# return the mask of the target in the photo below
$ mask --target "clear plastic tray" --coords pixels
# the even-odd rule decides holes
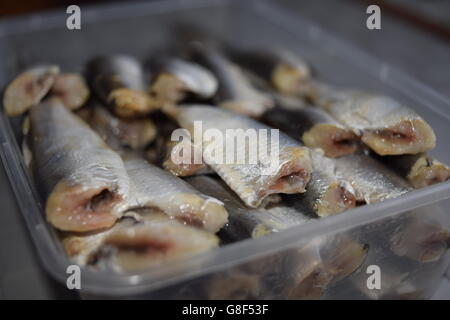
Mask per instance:
[[[315,73],[322,79],[338,85],[370,89],[390,95],[412,107],[432,125],[438,138],[438,146],[430,153],[445,163],[450,163],[450,151],[445,142],[450,124],[450,103],[431,89],[370,56],[330,35],[313,23],[264,1],[169,1],[138,3],[82,8],[82,30],[69,31],[66,27],[64,10],[8,20],[0,21],[0,84],[3,88],[8,81],[22,69],[35,63],[48,62],[59,64],[63,70],[79,71],[90,56],[107,53],[127,53],[143,59],[154,49],[170,41],[169,26],[176,22],[192,22],[222,36],[227,40],[240,45],[284,46],[302,55],[313,65]],[[433,219],[448,227],[450,218],[445,211],[450,203],[450,181],[409,193],[399,198],[353,209],[344,213],[258,239],[247,240],[225,246],[204,254],[133,274],[120,274],[94,271],[89,268],[82,269],[81,295],[86,297],[221,298],[294,298],[292,289],[298,279],[294,274],[301,272],[302,266],[297,264],[298,272],[286,266],[286,259],[295,256],[304,245],[318,239],[331,239],[344,235],[365,244],[370,251],[360,268],[350,276],[328,285],[320,298],[426,298],[431,296],[441,281],[450,261],[448,252],[436,261],[422,264],[408,258],[392,255],[388,240],[401,225],[412,219]],[[19,147],[21,139],[17,122],[8,120],[0,111],[0,133],[1,157],[20,207],[45,269],[60,282],[66,283],[66,267],[71,264],[64,252],[54,230],[46,223],[41,199],[25,168]],[[368,292],[364,287],[368,276],[365,267],[372,264],[380,266],[382,272],[394,277],[387,288]],[[257,289],[252,281],[235,275],[242,274],[242,270],[257,277]],[[254,266],[271,265],[270,274]],[[226,287],[220,283],[236,285]]]

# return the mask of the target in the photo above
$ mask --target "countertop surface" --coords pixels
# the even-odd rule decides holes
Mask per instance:
[[[450,98],[450,45],[438,37],[396,17],[382,13],[382,30],[367,30],[366,25],[366,3],[349,0],[305,1],[279,0],[279,4],[286,6],[317,22],[324,27],[342,38],[352,42],[392,65],[407,72],[442,94]],[[76,293],[71,292],[49,278],[41,268],[17,205],[3,167],[0,168],[0,298],[9,299],[34,299],[77,298]],[[450,287],[447,283],[439,289],[435,297],[450,299]],[[449,11],[449,4],[442,2],[445,9]],[[443,13],[435,8],[435,13]],[[426,14],[432,15],[433,9]]]

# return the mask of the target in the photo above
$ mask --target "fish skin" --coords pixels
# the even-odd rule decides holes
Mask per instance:
[[[157,74],[154,78],[150,87],[150,92],[160,101],[167,103],[176,103],[180,101],[190,92],[204,99],[210,98],[216,93],[218,86],[217,78],[207,69],[198,64],[177,58],[166,58],[156,62]]]
[[[316,104],[324,109],[345,126],[353,130],[355,134],[361,137],[362,142],[380,155],[390,155],[413,154],[424,152],[435,147],[436,143],[436,137],[433,130],[427,122],[412,110],[390,97],[357,90],[337,90],[322,84],[312,83],[307,90],[310,99]]]
[[[147,207],[157,208],[169,216],[191,225],[199,227],[212,232],[216,232],[222,228],[228,221],[228,214],[222,203],[216,199],[202,194],[187,183],[181,179],[166,171],[148,163],[143,159],[137,157],[126,155],[124,161],[131,183],[130,197],[128,203],[128,209]]]
[[[207,176],[194,176],[186,179],[187,182],[201,192],[217,199],[223,203],[229,214],[229,221],[222,231],[230,240],[235,241],[251,238],[257,238],[272,233],[278,232],[284,229],[307,222],[311,219],[297,210],[283,204],[275,204],[269,208],[263,208],[249,209],[235,193],[230,189],[226,185],[223,181]]]
[[[292,202],[294,207],[301,211],[321,218],[340,213],[355,207],[356,203],[356,197],[354,189],[348,181],[342,177],[338,177],[335,161],[324,156],[321,150],[311,150],[310,152],[312,161],[314,165],[311,180],[305,193],[298,195],[291,195],[288,203]]]
[[[76,73],[63,73],[55,75],[55,80],[53,85],[50,91],[53,97],[57,97],[62,101],[65,106],[71,110],[75,110],[81,108],[85,103],[88,99],[90,95],[89,89],[83,77]]]
[[[290,107],[284,107],[274,108],[263,114],[262,118],[264,122],[273,127],[281,129],[286,133],[295,139],[300,139],[308,148],[318,148],[322,149],[327,157],[338,157],[355,152],[358,146],[358,138],[352,131],[347,129],[324,111],[312,106],[305,107],[301,106],[296,109],[287,109]]]
[[[366,154],[364,151],[357,151],[359,152],[335,159],[336,173],[338,178],[342,178],[351,184],[355,191],[357,201],[364,202],[368,204],[398,197],[412,190],[411,186],[401,177],[375,159]]]
[[[243,72],[237,65],[232,62],[223,54],[212,46],[197,42],[191,45],[191,58],[210,69],[214,74],[219,82],[218,90],[216,96],[216,102],[222,107],[229,110],[249,116],[257,118],[268,109],[274,107],[274,103],[270,96],[252,86],[252,85]]]
[[[428,155],[425,152],[414,155],[386,156],[377,158],[409,181],[414,188],[418,189],[438,183],[446,181],[450,178],[450,168],[444,164]]]
[[[311,71],[309,66],[305,60],[293,52],[283,48],[261,49],[259,50],[249,50],[229,49],[228,51],[233,61],[242,66],[256,73],[267,81],[280,92],[287,94],[292,94],[297,92],[299,86],[311,77]]]
[[[26,112],[34,105],[38,104],[50,90],[55,81],[55,79],[59,72],[59,67],[52,65],[40,65],[27,70],[17,76],[7,87],[4,93],[3,100],[3,104],[6,114],[11,117],[18,116]]]
[[[90,125],[105,141],[113,150],[120,152],[125,147],[129,147],[134,150],[142,150],[156,138],[157,131],[155,124],[150,118],[128,119],[117,117],[109,112],[108,110],[98,103],[94,103],[91,107],[90,114],[88,121]]]
[[[102,139],[79,118],[73,114],[57,99],[52,99],[34,106],[30,111],[31,129],[30,147],[33,153],[33,163],[36,175],[36,179],[42,188],[43,195],[46,199],[46,212],[48,221],[59,230],[84,232],[110,227],[122,214],[120,209],[129,192],[129,179],[120,156],[106,146]]]
[[[93,90],[102,101],[104,103],[110,107],[115,114],[121,117],[130,118],[142,116],[152,112],[160,107],[159,103],[146,92],[147,90],[145,78],[141,65],[138,61],[131,57],[123,55],[111,55],[97,57],[89,61],[86,67],[87,77]]]
[[[183,224],[163,214],[145,214],[140,222],[128,228],[122,228],[114,231],[107,236],[103,243],[103,248],[97,253],[99,261],[98,266],[106,265],[118,272],[133,272],[179,259],[188,257],[203,253],[217,247],[219,243],[217,236],[206,230]]]
[[[216,162],[212,154],[205,151],[221,144],[203,141],[203,159],[249,207],[257,208],[268,195],[279,193],[299,193],[304,192],[311,175],[312,167],[309,150],[294,140],[280,132],[279,137],[279,158],[271,159],[269,148],[268,137],[266,143],[267,155],[257,157],[258,164],[249,164],[250,157],[246,143],[234,153],[244,157],[244,163],[221,164]],[[191,137],[198,136],[202,139],[204,131],[209,129],[218,130],[227,140],[226,129],[235,129],[250,130],[257,129],[266,129],[270,135],[270,128],[247,117],[219,108],[208,106],[187,105],[176,109],[174,115],[180,126],[190,131]],[[202,121],[203,132],[194,132],[194,121]],[[275,168],[270,168],[267,164],[275,165],[277,160],[279,165]],[[228,136],[228,140],[233,137]],[[266,166],[263,164],[267,160]]]

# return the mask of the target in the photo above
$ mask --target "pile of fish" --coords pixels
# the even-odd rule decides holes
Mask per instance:
[[[339,89],[314,78],[309,65],[300,57],[284,49],[258,50],[243,48],[223,48],[204,42],[194,41],[186,45],[186,50],[162,58],[153,58],[145,64],[129,56],[115,55],[95,57],[87,62],[83,74],[64,73],[55,65],[40,65],[25,71],[12,81],[5,90],[3,103],[5,112],[10,117],[21,117],[23,125],[23,151],[26,162],[45,203],[46,216],[49,223],[58,230],[68,256],[78,264],[121,272],[131,272],[199,254],[232,242],[264,236],[364,205],[399,197],[412,190],[449,180],[450,168],[425,153],[435,147],[436,137],[430,125],[412,110],[388,96],[356,90]],[[265,258],[266,263],[255,262],[208,279],[202,290],[207,298],[256,298],[264,296],[292,298],[320,298],[327,287],[355,272],[363,263],[371,249],[363,240],[347,235],[317,238],[297,248]],[[277,165],[268,171],[265,163],[245,164],[219,163],[206,149],[216,147],[217,140],[206,140],[202,134],[208,129],[215,129],[227,139],[226,129],[279,129]],[[394,254],[425,263],[439,259],[448,248],[450,233],[438,224],[422,224],[419,218],[404,224],[393,240],[391,249]],[[175,162],[173,157],[188,149],[192,151],[188,161]],[[239,146],[235,154],[250,156],[249,146]],[[184,128],[182,139],[172,140],[172,132]],[[414,238],[413,233],[424,231],[422,238]],[[285,275],[283,281],[275,277],[275,273]],[[195,136],[201,136],[201,143],[191,140]],[[200,130],[195,125],[196,121],[203,123]]]

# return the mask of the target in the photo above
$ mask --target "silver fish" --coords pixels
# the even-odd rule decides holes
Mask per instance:
[[[211,46],[200,43],[195,43],[191,45],[193,59],[204,65],[212,71],[219,81],[219,85],[217,95],[217,102],[221,107],[252,117],[258,117],[267,110],[273,107],[274,103],[270,96],[256,89],[245,76],[241,69],[220,52]]]
[[[361,151],[359,152],[335,159],[336,173],[338,178],[342,178],[350,183],[355,191],[357,201],[364,202],[368,204],[398,197],[412,190],[411,186],[402,178],[379,162]]]
[[[327,157],[337,157],[352,153],[357,149],[359,138],[351,131],[340,124],[324,111],[315,107],[301,107],[295,109],[279,108],[274,108],[266,112],[262,117],[263,121],[273,127],[278,128],[292,137],[296,139],[300,139],[307,147],[322,149]]]
[[[158,71],[152,82],[150,89],[151,94],[159,101],[165,103],[176,103],[180,101],[185,97],[187,93],[192,93],[202,98],[210,98],[216,93],[218,85],[217,79],[211,72],[200,65],[176,58],[168,58],[156,63]]]
[[[110,147],[117,151],[126,146],[134,150],[142,150],[152,142],[156,137],[156,127],[154,123],[150,118],[130,119],[119,118],[115,116],[99,104],[94,104],[91,108],[91,112],[88,122],[91,126],[105,141]]]
[[[224,203],[226,209],[229,214],[229,221],[222,231],[230,240],[236,241],[248,238],[257,238],[272,233],[278,232],[284,229],[307,222],[310,218],[291,208],[282,204],[274,204],[271,208],[263,209],[264,208],[251,209],[247,208],[243,202],[221,181],[207,176],[195,176],[185,180],[201,192],[217,199]]]
[[[90,94],[89,89],[84,79],[81,75],[74,73],[63,73],[56,75],[55,80],[51,88],[50,93],[61,100],[65,106],[71,110],[75,110],[83,106],[88,99]]]
[[[203,228],[212,232],[216,232],[222,228],[227,222],[228,218],[228,214],[222,203],[216,199],[202,194],[187,183],[181,179],[162,169],[150,164],[144,160],[133,156],[125,156],[125,166],[131,181],[130,197],[128,207],[130,209],[146,207],[156,208],[173,218],[175,218],[188,224]]]
[[[33,153],[33,163],[38,183],[42,185],[43,195],[46,199],[46,210],[47,218],[52,225],[61,230],[70,231],[90,231],[110,227],[122,214],[120,208],[129,192],[129,179],[120,156],[106,146],[102,139],[84,123],[81,119],[74,115],[56,99],[52,99],[32,107],[30,112],[31,130],[30,146]]]
[[[233,49],[229,50],[230,55],[235,62],[256,73],[268,81],[279,91],[286,94],[292,94],[297,92],[299,86],[311,77],[311,71],[309,66],[305,60],[291,51],[281,48],[270,49],[264,48],[259,50],[241,50]]]
[[[178,108],[174,111],[174,115],[180,126],[190,131],[195,143],[195,137],[199,137],[202,143],[203,159],[249,207],[258,207],[266,197],[272,194],[283,193],[291,194],[304,192],[311,175],[312,167],[309,150],[281,132],[277,138],[278,131],[272,132],[268,127],[246,117],[226,110],[210,106],[198,106],[192,105]],[[232,159],[219,159],[213,152],[221,153],[217,151],[233,144],[236,137],[241,137],[244,141],[238,141],[234,149],[226,150],[225,155],[234,157]],[[224,137],[222,143],[217,139],[204,139],[203,133],[210,129]],[[251,152],[254,148],[259,149],[258,157]],[[265,133],[264,138],[258,137],[258,133]],[[201,123],[201,127],[194,125],[197,121]],[[250,134],[247,144],[245,135]],[[230,129],[235,129],[234,134],[230,134]],[[268,142],[276,139],[275,143]],[[279,152],[277,156],[275,147]],[[271,134],[275,134],[274,139]]]
[[[308,185],[306,192],[300,195],[293,195],[289,197],[290,202],[294,202],[293,206],[300,211],[309,213],[321,217],[325,217],[342,212],[355,207],[356,201],[355,191],[350,183],[342,177],[338,178],[336,166],[334,160],[324,156],[320,150],[311,150],[310,153],[314,167],[310,183]]]
[[[3,99],[3,104],[6,114],[11,117],[20,115],[26,112],[34,105],[38,104],[50,90],[55,81],[56,76],[59,72],[59,67],[52,65],[43,65],[41,66],[37,66],[22,73],[11,82],[6,88]]]
[[[174,220],[164,214],[144,211],[140,221],[132,225],[116,229],[111,232],[102,240],[102,244],[92,256],[93,265],[100,269],[113,270],[117,272],[133,272],[160,265],[176,260],[193,256],[210,250],[218,246],[219,242],[217,236],[207,231],[183,224],[176,220]]]
[[[446,181],[450,178],[450,168],[444,164],[428,155],[423,153],[413,155],[387,156],[378,158],[406,179],[417,189],[438,183]]]
[[[401,226],[390,239],[390,248],[397,256],[403,256],[416,261],[424,263],[433,262],[438,260],[447,252],[450,247],[450,231],[436,221],[432,221],[431,219],[424,219],[419,217],[415,217]]]
[[[414,154],[427,151],[435,147],[436,143],[436,138],[433,130],[427,122],[412,110],[390,97],[356,90],[337,90],[320,84],[311,86],[309,96],[313,102],[323,108],[339,121],[360,136],[362,141],[379,155],[391,155]]]
[[[114,113],[122,117],[133,117],[145,115],[159,108],[160,104],[147,93],[147,86],[141,64],[132,57],[121,55],[112,55],[110,56],[103,56],[92,59],[87,65],[87,71],[88,79],[94,91],[98,96],[106,105],[110,106]]]

